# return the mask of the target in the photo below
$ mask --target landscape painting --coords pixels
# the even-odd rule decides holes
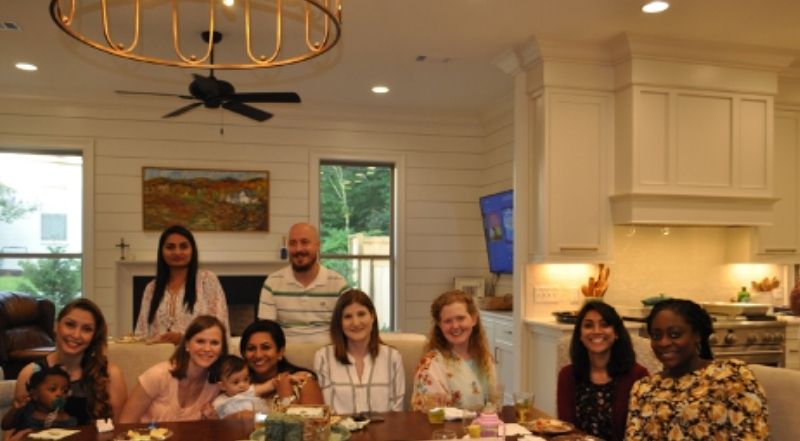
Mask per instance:
[[[228,171],[193,169],[174,169],[151,167],[143,167],[143,229],[160,231],[173,224],[180,224],[194,231],[269,231],[269,171]]]

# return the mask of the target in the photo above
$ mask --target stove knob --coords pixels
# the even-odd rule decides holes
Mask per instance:
[[[749,345],[756,344],[758,340],[757,335],[752,333],[747,335],[747,344]]]
[[[773,342],[773,335],[769,333],[765,333],[762,337],[762,343],[769,344]]]
[[[725,344],[733,345],[737,343],[737,339],[734,333],[730,332],[725,336],[724,340]]]
[[[779,333],[775,333],[773,339],[775,343],[780,343],[784,340],[784,336],[783,335]]]
[[[709,344],[713,346],[718,344],[718,338],[716,334],[714,333],[713,333],[709,336],[708,340]]]

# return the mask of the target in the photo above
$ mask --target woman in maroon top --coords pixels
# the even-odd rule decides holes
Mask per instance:
[[[637,363],[629,334],[614,308],[600,301],[590,301],[585,304],[578,315],[570,346],[571,363],[560,370],[558,378],[557,401],[558,417],[573,424],[578,428],[592,435],[608,440],[622,440],[624,436],[630,390],[635,381],[648,375],[647,369]]]

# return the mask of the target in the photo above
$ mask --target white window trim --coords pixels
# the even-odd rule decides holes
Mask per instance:
[[[94,144],[91,138],[82,138],[38,136],[2,135],[0,139],[0,150],[25,152],[50,151],[56,153],[60,151],[80,151],[82,155],[83,166],[82,183],[83,212],[82,241],[82,296],[97,302],[94,296],[94,196]]]
[[[319,196],[320,184],[319,179],[320,163],[324,161],[374,162],[393,163],[395,167],[394,174],[396,194],[394,210],[394,262],[395,266],[394,289],[395,297],[394,320],[396,331],[402,331],[406,324],[405,265],[405,160],[404,154],[340,150],[326,150],[310,150],[309,166],[309,222],[314,225],[320,225],[319,208]]]

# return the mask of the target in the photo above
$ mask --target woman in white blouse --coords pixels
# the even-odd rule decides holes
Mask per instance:
[[[401,354],[394,348],[383,344],[379,337],[378,322],[374,306],[368,295],[358,290],[348,290],[340,296],[334,309],[331,322],[330,333],[332,344],[322,347],[316,352],[314,365],[325,402],[337,414],[354,414],[366,412],[402,411],[405,393],[405,377]]]
[[[144,291],[134,335],[156,342],[169,342],[177,345],[180,341],[183,332],[196,316],[211,315],[216,317],[228,328],[229,323],[226,296],[216,275],[209,271],[198,269],[198,252],[195,240],[191,232],[183,226],[173,225],[163,231],[158,245],[156,278],[147,285]]]

